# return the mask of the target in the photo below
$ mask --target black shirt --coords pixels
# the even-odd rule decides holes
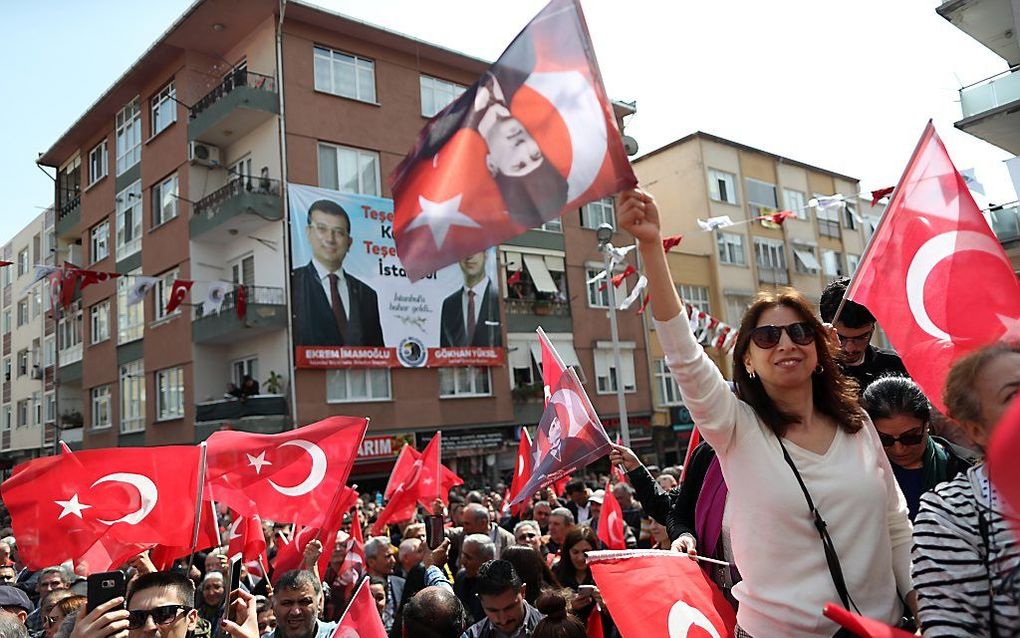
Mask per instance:
[[[841,365],[843,372],[848,376],[857,381],[860,387],[861,394],[867,386],[876,379],[882,376],[909,376],[899,356],[893,353],[879,349],[869,345],[866,349],[863,362],[857,366]]]

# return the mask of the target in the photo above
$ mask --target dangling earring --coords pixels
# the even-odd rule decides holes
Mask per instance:
[[[757,377],[756,371],[752,370],[748,372],[748,375],[751,380],[758,378]]]
[[[819,375],[823,373],[824,371],[824,367],[819,363],[816,367],[814,371],[814,374]]]

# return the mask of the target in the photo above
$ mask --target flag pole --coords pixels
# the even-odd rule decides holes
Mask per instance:
[[[359,580],[351,595],[349,600],[348,600],[343,612],[337,622],[339,626],[343,621],[349,611],[355,600],[357,595],[366,582],[371,578],[366,572]]]
[[[200,445],[200,456],[198,480],[196,499],[195,517],[187,572],[189,575],[194,564],[194,558],[200,530],[202,499],[206,474],[207,444],[204,440]]]

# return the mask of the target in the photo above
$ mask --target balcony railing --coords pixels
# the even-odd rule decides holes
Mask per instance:
[[[58,220],[77,213],[80,207],[80,195],[77,195],[60,205],[57,216]]]
[[[789,276],[788,271],[784,268],[776,268],[766,267],[758,265],[758,278],[760,283],[777,284],[789,285]]]
[[[225,186],[198,201],[193,208],[193,214],[197,216],[204,215],[214,215],[217,209],[226,202],[245,193],[264,195],[280,196],[280,181],[266,177],[257,177],[243,176],[234,179]]]
[[[274,78],[269,76],[242,69],[230,74],[216,87],[196,103],[190,110],[190,119],[196,118],[200,113],[239,87],[245,87],[272,92],[276,91]]]
[[[246,306],[260,305],[286,306],[286,296],[284,288],[246,285],[244,287]],[[224,295],[223,303],[220,308],[220,313],[233,312],[237,306],[237,287]],[[204,315],[204,302],[200,302],[194,305],[196,320]]]
[[[82,346],[80,343],[73,346],[62,348],[59,355],[59,362],[61,366],[71,365],[82,360]]]
[[[552,301],[533,299],[505,299],[506,311],[508,315],[537,315],[570,316],[570,307],[569,302],[559,301]]]
[[[1000,242],[1014,241],[1020,239],[1020,203],[1014,203],[995,210],[989,210],[991,226],[993,231]]]
[[[196,404],[196,422],[234,421],[249,417],[285,416],[289,413],[285,395],[263,394],[249,397],[242,401],[235,398],[227,398],[220,400],[204,402]]]
[[[991,110],[1004,105],[1020,100],[1020,66],[1018,66],[969,86],[960,89],[961,106],[963,117],[968,118]]]

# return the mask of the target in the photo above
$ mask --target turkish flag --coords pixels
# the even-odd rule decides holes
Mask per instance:
[[[228,538],[228,556],[233,560],[236,556],[240,556],[243,563],[256,562],[264,566],[268,566],[267,551],[267,546],[262,528],[262,520],[257,514],[249,516],[237,515],[235,512],[235,517],[229,529]],[[324,547],[324,554],[328,555],[333,549]]]
[[[519,282],[522,276],[523,272],[523,268],[512,273],[507,279],[507,286],[512,286]]]
[[[928,123],[847,292],[847,298],[866,306],[878,320],[911,376],[940,411],[945,412],[941,397],[949,367],[962,355],[1003,337],[1020,338],[1020,288],[1010,262],[947,153],[932,124]]]
[[[541,349],[542,372],[544,389],[545,400],[547,405],[551,395],[551,390],[559,384],[560,378],[567,367],[548,339],[543,330],[539,327],[538,332]]]
[[[626,550],[625,530],[622,509],[613,493],[611,484],[607,482],[598,524],[598,537],[606,549],[615,550]]]
[[[611,443],[585,391],[573,369],[567,369],[560,377],[539,423],[533,445],[536,461],[533,471],[522,489],[511,501],[511,506],[529,498],[538,490],[557,481],[607,454],[611,448]]]
[[[393,173],[395,222],[393,229],[399,257],[413,280],[561,216],[565,212],[636,185],[613,111],[602,81],[580,5],[576,0],[552,0],[523,30],[485,74],[425,127],[413,149]]]
[[[417,510],[417,503],[430,510],[435,499],[448,495],[448,491],[443,492],[443,467],[441,463],[441,432],[437,432],[420,455],[415,458],[406,474],[406,478],[396,486],[389,501],[378,517],[372,528],[375,533],[380,533],[390,522],[403,522],[411,519]]]
[[[334,494],[323,523],[316,526],[306,526],[296,533],[292,541],[283,548],[279,548],[273,562],[273,582],[289,570],[301,568],[304,560],[304,551],[309,541],[318,540],[322,545],[322,552],[318,562],[319,574],[324,575],[334,548],[345,513],[353,507],[358,498],[357,492],[346,486],[341,486],[339,490]]]
[[[357,510],[352,513],[351,533],[346,540],[346,552],[344,560],[339,569],[338,580],[345,585],[351,585],[364,575],[366,567],[366,561],[364,553],[364,541],[361,524]]]
[[[988,474],[999,494],[1013,512],[1020,512],[1020,464],[1016,463],[1020,455],[1020,400],[1013,400],[1011,405],[995,428],[988,446],[987,457]],[[1015,535],[1020,539],[1020,522],[1014,517],[1006,516],[1012,523]]]
[[[834,603],[827,603],[822,611],[824,615],[861,638],[909,638],[916,635],[912,633],[892,627],[885,623],[855,614]]]
[[[522,427],[513,476],[506,500],[507,504],[522,490],[531,474],[532,466],[532,444],[530,435],[527,429]],[[524,502],[510,506],[510,512],[515,515],[520,515],[526,508]]]
[[[66,262],[60,276],[60,300],[62,307],[67,308],[72,302],[74,293],[81,273],[80,269]]]
[[[235,289],[235,307],[237,315],[240,320],[244,320],[247,309],[247,303],[245,286],[239,284]]]
[[[734,611],[721,592],[706,576],[695,561],[685,554],[661,550],[630,550],[623,552],[603,551],[589,552],[587,556],[592,575],[622,638],[672,638],[678,636],[732,636],[736,622]],[[655,595],[636,596],[635,592],[654,592]]]
[[[414,465],[415,461],[421,458],[422,454],[409,445],[404,445],[392,470],[391,475],[384,492],[384,498],[389,499],[400,484],[407,483],[409,479],[416,471]],[[465,482],[457,474],[444,465],[440,465],[440,477],[441,490],[439,496],[445,505],[449,505],[449,492],[452,488],[463,484]],[[422,502],[423,507],[431,509],[432,501]],[[428,467],[424,470],[429,471]]]
[[[104,282],[111,279],[115,279],[121,276],[119,273],[112,273],[103,271],[87,270],[83,269],[79,271],[80,279],[80,289],[84,290],[91,285]]]
[[[259,514],[263,519],[292,522],[300,518],[309,525],[318,526],[322,524],[334,495],[347,481],[359,446],[368,427],[368,420],[363,418],[335,416],[313,424],[279,434],[269,435],[235,431],[217,431],[208,440],[207,484],[211,487],[212,498],[243,515]]]
[[[194,282],[187,280],[178,279],[173,282],[170,298],[165,309],[166,315],[174,312],[186,297]]]
[[[871,191],[872,198],[871,203],[872,208],[877,205],[881,199],[893,193],[895,187],[888,187],[884,188],[878,189]]]
[[[682,234],[678,234],[663,238],[662,242],[664,251],[668,252],[682,242],[683,236]]]
[[[156,544],[190,547],[196,514],[200,449],[194,446],[96,449],[35,459],[26,463],[1,486],[3,501],[10,511],[22,558],[31,569],[38,569],[70,559],[77,561],[90,552],[100,550],[107,560],[117,560]],[[100,566],[90,562],[91,571],[101,571],[109,565]]]
[[[221,543],[219,529],[214,505],[211,501],[205,500],[200,511],[199,535],[197,544],[193,549],[190,545],[190,539],[188,544],[183,546],[175,546],[157,545],[150,550],[150,559],[157,568],[164,571],[170,569],[176,559],[185,557],[197,551],[218,547]]]
[[[369,579],[363,578],[356,591],[350,604],[345,612],[331,638],[387,638],[387,634],[373,596],[368,585]]]
[[[595,609],[590,613],[586,623],[586,638],[605,638],[604,627],[602,620],[602,614],[601,609],[597,604]]]

